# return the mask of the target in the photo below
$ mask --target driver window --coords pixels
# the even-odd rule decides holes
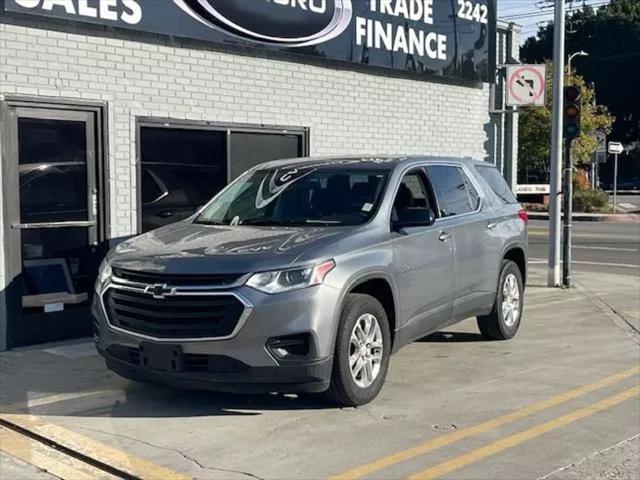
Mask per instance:
[[[422,207],[420,208],[430,207],[430,203],[424,178],[424,176],[420,170],[415,170],[406,174],[402,180],[394,201],[394,215],[400,215],[402,211],[408,208]]]

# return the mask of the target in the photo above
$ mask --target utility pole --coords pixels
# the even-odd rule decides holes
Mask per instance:
[[[565,0],[555,0],[553,58],[554,67],[553,76],[552,138],[551,143],[550,186],[549,225],[548,279],[548,286],[553,287],[560,286],[560,243],[561,239],[560,230],[561,209],[560,198],[561,189],[560,184],[562,173],[562,127],[564,72]]]

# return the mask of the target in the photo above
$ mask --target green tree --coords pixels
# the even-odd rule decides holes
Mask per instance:
[[[519,176],[521,182],[548,182],[550,162],[552,79],[553,65],[547,61],[547,105],[539,107],[523,107],[520,112],[519,119],[519,131],[518,154],[520,171]],[[604,106],[595,105],[594,89],[586,84],[582,76],[574,74],[565,79],[567,85],[576,85],[581,91],[581,117],[582,135],[573,142],[573,161],[576,166],[583,166],[589,163],[597,145],[595,133],[598,129],[603,129],[609,134],[613,122],[613,118]]]
[[[585,50],[590,56],[575,58],[573,65],[589,85],[594,85],[598,103],[606,105],[615,119],[609,140],[619,141],[626,145],[635,144],[640,145],[640,96],[638,92],[640,84],[640,0],[611,0],[610,3],[595,10],[588,6],[567,15],[565,49],[567,53]],[[522,63],[541,63],[552,58],[553,32],[553,23],[540,28],[536,36],[526,40],[520,51],[520,55]],[[620,164],[620,176],[630,178],[637,177],[640,170],[640,146],[622,158]],[[611,161],[600,170],[604,180],[610,180],[612,176],[612,163]]]

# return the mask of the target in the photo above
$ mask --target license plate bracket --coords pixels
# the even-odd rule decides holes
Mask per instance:
[[[183,357],[182,348],[180,345],[143,342],[139,348],[141,365],[154,370],[169,371],[175,372],[182,371],[183,367]]]

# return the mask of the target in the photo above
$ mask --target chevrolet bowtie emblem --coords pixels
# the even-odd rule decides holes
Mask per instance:
[[[155,284],[153,285],[148,285],[145,289],[145,293],[152,294],[153,298],[159,299],[163,299],[167,296],[175,295],[175,288],[170,288],[165,284]]]

